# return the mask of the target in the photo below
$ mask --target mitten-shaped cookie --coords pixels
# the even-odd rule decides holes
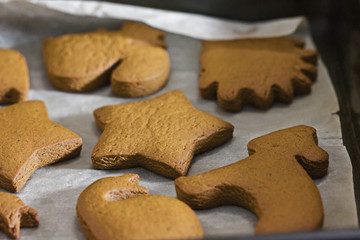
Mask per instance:
[[[127,21],[123,23],[120,31],[123,35],[131,38],[138,39],[145,41],[154,45],[157,45],[165,48],[166,47],[165,38],[165,32],[162,31],[151,27],[145,24],[137,22],[136,22]]]
[[[132,97],[148,95],[160,89],[166,83],[170,69],[169,55],[164,48],[152,44],[160,45],[164,41],[157,39],[153,39],[152,35],[142,40],[126,37],[121,30],[115,31],[99,30],[93,32],[77,34],[71,34],[58,37],[45,39],[43,43],[43,55],[48,75],[50,80],[56,88],[64,91],[77,92],[83,92],[93,90],[108,83],[111,78],[111,83],[114,93],[119,96],[126,97]],[[132,27],[126,27],[125,33],[142,38],[144,32],[151,32],[148,27],[143,26],[139,32],[134,31]],[[158,30],[157,29],[154,36],[158,36]]]

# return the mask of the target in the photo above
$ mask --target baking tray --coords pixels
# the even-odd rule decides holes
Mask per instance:
[[[172,10],[190,12],[231,19],[246,21],[259,21],[275,18],[297,16],[302,15],[307,17],[311,30],[312,37],[327,68],[337,95],[340,107],[338,114],[340,118],[344,145],[346,146],[352,163],[355,197],[357,208],[358,221],[360,216],[360,100],[360,0],[346,1],[326,0],[320,1],[272,0],[229,0],[215,1],[201,0],[193,1],[189,0],[173,1],[149,0],[145,2],[137,0],[121,0],[116,2]],[[308,233],[301,233],[278,235],[246,237],[222,238],[226,239],[320,239],[360,239],[360,230],[353,230],[320,231]]]
[[[359,154],[359,146],[355,143],[358,136],[355,130],[357,126],[353,122],[355,114],[349,99],[349,77],[345,73],[346,70],[343,65],[339,60],[341,55],[344,59],[345,54],[341,50],[340,46],[345,45],[338,39],[344,36],[338,31],[340,27],[331,23],[334,21],[340,25],[336,17],[327,15],[332,11],[315,13],[313,9],[309,14],[306,9],[313,4],[305,5],[301,4],[297,1],[290,1],[282,6],[286,9],[302,6],[299,11],[289,10],[281,12],[278,8],[279,2],[275,3],[271,0],[266,4],[262,1],[221,1],[224,4],[219,5],[219,1],[192,1],[198,4],[191,4],[191,1],[183,1],[181,6],[180,2],[171,3],[164,1],[148,1],[146,5],[153,7],[161,7],[167,9],[186,11],[201,13],[213,16],[218,16],[242,20],[264,20],[281,17],[289,16],[304,15],[309,18],[314,39],[321,55],[327,66],[337,93],[340,104],[340,114],[345,145],[347,146],[353,164],[355,189],[357,190],[359,175],[356,166]],[[342,239],[360,239],[360,235],[359,231],[353,230],[350,231],[343,230],[339,231],[322,231],[311,233],[292,234],[255,237],[248,237],[222,238],[225,239]],[[233,17],[234,9],[241,9],[242,15]],[[319,7],[324,6],[334,6],[320,1]],[[272,9],[270,1],[275,7],[265,14],[266,5],[270,9]],[[264,6],[257,9],[253,7],[257,4]],[[358,192],[356,196],[357,205],[359,206],[358,202]],[[115,1],[119,2],[131,3],[125,1]],[[215,11],[217,8],[221,13]],[[291,11],[287,14],[286,15],[286,11]],[[272,16],[269,12],[273,12]],[[342,23],[347,25],[347,22]]]

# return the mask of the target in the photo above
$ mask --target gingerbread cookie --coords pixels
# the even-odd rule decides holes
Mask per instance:
[[[315,230],[322,226],[324,213],[320,194],[315,184],[311,178],[318,178],[323,176],[327,173],[328,163],[328,154],[317,145],[316,129],[306,126],[298,126],[271,133],[252,140],[248,145],[249,157],[235,163],[194,176],[188,177],[181,177],[175,180],[175,185],[178,198],[195,209],[213,208],[222,205],[237,205],[248,209],[257,215],[259,219],[256,229],[256,234],[265,234]]]
[[[21,199],[14,195],[8,193],[0,192],[0,229],[4,232],[10,237],[14,239],[18,239],[20,232],[20,227],[37,227],[39,224],[38,214],[36,210],[27,206],[25,206]]]
[[[203,52],[207,51],[211,49],[224,49],[222,48],[241,49],[266,50],[282,52],[291,53],[299,56],[303,60],[310,63],[316,65],[317,61],[317,52],[313,50],[304,49],[305,45],[304,41],[299,39],[292,38],[286,37],[274,37],[272,38],[260,38],[246,39],[234,40],[212,41],[202,41],[202,50]]]
[[[82,138],[71,131],[49,120],[46,108],[44,103],[40,101],[29,101],[8,106],[0,109],[0,127],[1,131],[0,140],[0,187],[12,192],[17,192],[22,189],[28,179],[36,169],[43,167],[52,163],[79,156],[82,144]]]
[[[230,123],[224,121],[214,116],[195,109],[181,91],[176,90],[164,94],[149,100],[112,106],[106,106],[96,110],[94,114],[96,122],[100,129],[104,130],[93,150],[92,157],[93,166],[98,169],[112,169],[129,168],[139,166],[144,167],[163,176],[174,179],[187,173],[189,167],[194,154],[208,151],[225,142],[232,137],[233,127]]]
[[[178,200],[173,198],[157,195],[148,195],[148,189],[138,185],[139,176],[135,174],[127,174],[119,177],[109,177],[98,180],[89,186],[80,194],[77,204],[77,216],[80,224],[86,237],[91,240],[110,239],[199,239],[203,237],[203,233],[201,225],[195,214],[190,207]]]
[[[166,83],[170,69],[169,55],[162,47],[155,46],[143,41],[125,37],[121,31],[112,31],[100,30],[100,31],[78,34],[71,34],[44,40],[43,45],[43,55],[47,71],[49,78],[55,87],[63,91],[78,92],[83,92],[93,90],[108,83],[110,79],[113,90],[116,95],[124,97],[135,97],[148,95],[158,90]],[[130,30],[126,30],[130,34],[137,35]]]
[[[20,53],[16,51],[8,49],[0,49],[0,103],[15,103],[27,100],[27,95],[29,87],[29,76],[27,64],[24,56]]]
[[[145,24],[136,22],[130,22],[126,21],[128,22],[124,22],[120,31],[123,35],[131,38],[143,40],[150,43],[154,45],[157,45],[165,48],[166,47],[165,38],[165,32],[162,31],[151,27]]]
[[[201,96],[207,99],[218,99],[219,104],[224,110],[229,111],[236,112],[240,111],[243,105],[249,104],[261,109],[269,109],[274,100],[284,103],[288,103],[292,102],[294,94],[306,94],[310,92],[312,82],[316,79],[317,69],[314,63],[316,60],[316,52],[302,49],[300,43],[295,40],[287,40],[283,38],[275,38],[277,39],[240,40],[230,41],[228,45],[223,42],[205,42],[203,50],[201,54],[201,69],[199,87]]]

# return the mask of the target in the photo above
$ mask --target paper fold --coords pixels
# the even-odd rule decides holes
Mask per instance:
[[[54,1],[32,0],[27,0],[31,3],[68,14],[84,16],[93,16],[107,18],[123,19],[137,21],[145,23],[151,26],[171,33],[178,34],[198,39],[211,40],[227,39],[246,38],[257,38],[281,36],[293,34],[304,19],[303,17],[298,17],[286,18],[279,20],[274,20],[263,22],[245,23],[190,13],[186,13],[166,10],[154,9],[123,4],[119,4],[104,2],[99,2],[91,1],[87,2],[79,1]]]

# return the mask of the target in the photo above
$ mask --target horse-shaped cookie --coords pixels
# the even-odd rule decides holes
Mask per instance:
[[[222,205],[237,205],[248,209],[257,215],[259,219],[256,228],[256,234],[264,234],[314,230],[322,226],[324,214],[320,193],[312,179],[322,177],[327,173],[328,163],[328,154],[317,145],[316,129],[306,126],[297,126],[291,128],[280,130],[252,140],[248,144],[249,157],[235,163],[194,176],[188,177],[181,177],[175,180],[175,185],[178,198],[195,209],[203,209],[216,207]]]

